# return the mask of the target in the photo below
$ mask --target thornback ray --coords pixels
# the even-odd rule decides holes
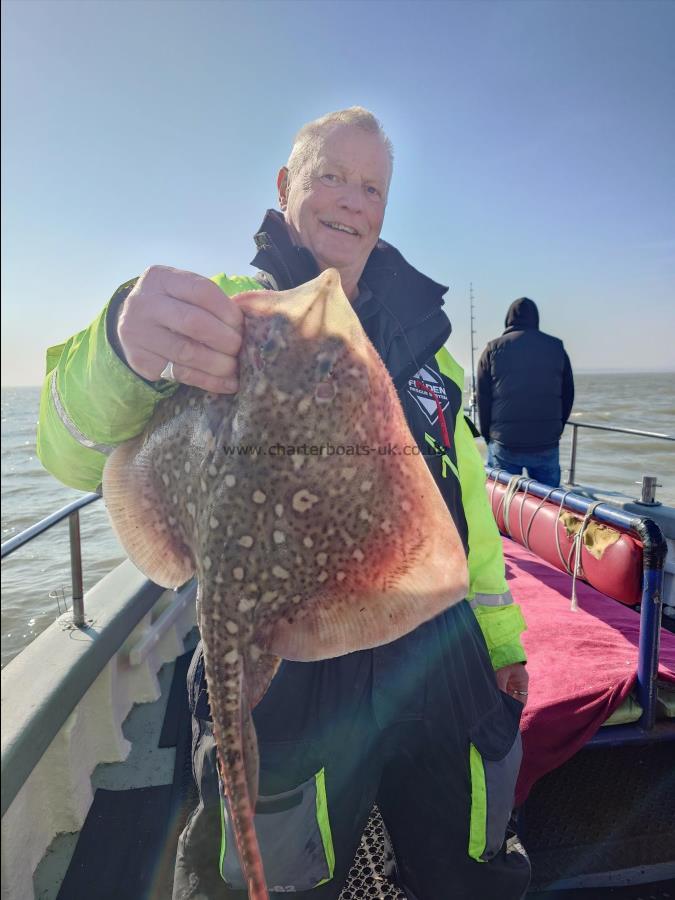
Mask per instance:
[[[281,659],[317,660],[387,643],[417,627],[467,595],[467,566],[462,544],[436,484],[410,433],[392,381],[343,292],[337,270],[327,270],[310,283],[286,292],[255,291],[235,297],[244,314],[244,337],[240,357],[240,390],[234,397],[215,395],[184,386],[159,404],[144,434],[115,450],[104,470],[103,489],[115,530],[132,561],[157,583],[175,587],[195,572],[199,583],[198,615],[219,764],[245,880],[252,900],[268,900],[254,820],[258,775],[257,743],[251,713],[273,678]]]
[[[175,527],[175,518],[168,515],[162,492],[153,476],[155,452],[153,444],[138,437],[124,443],[113,452],[104,469],[103,488],[105,503],[114,527],[129,558],[148,577],[165,588],[175,588],[187,582],[196,572],[191,550],[181,539]]]
[[[268,653],[262,653],[257,662],[252,664],[247,667],[246,679],[251,708],[253,708],[261,701],[278,669],[281,662],[281,658]]]

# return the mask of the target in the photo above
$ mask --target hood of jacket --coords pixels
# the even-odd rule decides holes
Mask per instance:
[[[522,297],[514,301],[509,308],[505,320],[505,328],[510,329],[539,328],[539,316],[538,309],[534,301],[526,297]]]
[[[445,343],[451,332],[451,325],[442,308],[447,287],[434,281],[411,266],[396,248],[381,239],[369,256],[362,277],[375,298],[375,315],[366,313],[360,316],[366,332],[384,359],[396,384],[410,377]],[[310,251],[292,243],[282,213],[269,209],[255,238],[257,252],[251,264],[272,277],[278,289],[285,290],[306,282],[319,275],[319,267]]]

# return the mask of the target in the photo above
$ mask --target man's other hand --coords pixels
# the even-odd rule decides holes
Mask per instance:
[[[528,698],[529,675],[525,666],[521,663],[517,663],[500,668],[495,671],[496,678],[499,689],[508,694],[525,705]]]
[[[117,321],[117,335],[129,366],[140,376],[156,382],[168,363],[172,361],[175,380],[212,392],[230,394],[238,391],[238,370],[237,357],[242,344],[243,315],[239,307],[211,280],[197,274],[165,266],[151,266],[144,272],[123,304]]]

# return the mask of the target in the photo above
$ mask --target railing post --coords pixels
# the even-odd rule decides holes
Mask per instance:
[[[572,434],[571,451],[567,482],[567,483],[574,486],[576,460],[577,442],[577,434],[578,428],[577,424],[572,424]]]
[[[79,516],[79,511],[75,510],[69,517],[70,548],[72,593],[72,602],[73,624],[77,627],[83,627],[85,623],[84,612],[82,567]]]
[[[640,612],[640,621],[636,694],[643,711],[639,723],[645,730],[651,729],[656,722],[657,684],[659,664],[659,649],[663,603],[663,583],[665,563],[667,552],[667,542],[657,524],[652,519],[639,517],[634,529],[643,545],[643,589]]]

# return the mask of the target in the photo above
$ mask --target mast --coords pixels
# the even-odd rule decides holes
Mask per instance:
[[[471,352],[471,381],[470,404],[470,413],[471,419],[476,425],[476,413],[477,407],[476,388],[475,365],[475,350],[474,339],[476,332],[474,326],[474,297],[472,283],[470,283],[470,330]]]

